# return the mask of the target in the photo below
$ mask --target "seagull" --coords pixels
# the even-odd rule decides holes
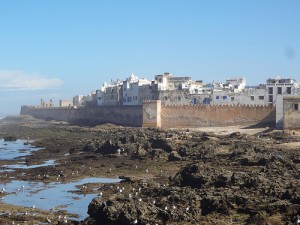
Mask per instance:
[[[133,222],[133,224],[137,224],[138,222],[138,220],[136,218]]]
[[[47,217],[46,219],[48,223],[51,223],[51,220]]]

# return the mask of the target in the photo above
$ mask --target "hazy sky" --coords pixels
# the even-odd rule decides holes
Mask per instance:
[[[300,82],[300,0],[188,0],[57,0],[0,0],[0,115],[18,114],[21,105],[38,105],[41,98],[54,100],[57,105],[59,99],[69,99],[78,94],[87,94],[99,88],[105,80],[127,79],[132,72],[141,78],[153,79],[155,75],[170,72],[175,76],[190,76],[194,79],[209,82],[213,80],[225,81],[227,77],[245,76],[248,85],[264,83],[266,79],[277,76],[293,78]]]

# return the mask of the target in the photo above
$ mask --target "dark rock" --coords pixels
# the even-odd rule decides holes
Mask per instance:
[[[232,173],[232,172],[220,169],[220,170],[213,168],[207,167],[203,165],[199,164],[190,164],[185,167],[176,174],[174,178],[174,181],[177,185],[182,186],[189,186],[193,188],[223,187],[229,186],[231,181]]]
[[[152,149],[153,148],[160,148],[169,153],[171,152],[173,148],[172,147],[169,142],[165,139],[162,139],[159,138],[155,139],[150,139]]]
[[[98,153],[105,154],[116,154],[118,149],[119,149],[119,146],[115,145],[111,140],[109,141],[107,141],[98,148],[96,152]]]
[[[6,136],[5,138],[4,136],[4,141],[15,141],[18,139],[16,137],[12,136]]]
[[[204,216],[213,213],[218,213],[226,215],[229,215],[229,209],[225,199],[220,197],[212,196],[206,196],[201,200],[201,204],[202,214]]]
[[[168,159],[170,161],[178,161],[182,160],[182,157],[176,152],[178,151],[173,151],[169,154]]]

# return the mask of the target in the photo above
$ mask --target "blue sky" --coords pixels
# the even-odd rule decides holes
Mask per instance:
[[[194,79],[209,82],[213,80],[225,81],[227,77],[245,76],[248,85],[264,83],[266,79],[277,76],[294,78],[300,83],[300,0],[279,0],[191,0],[187,1],[177,0],[47,0],[1,0],[0,5],[0,115],[18,114],[21,105],[38,105],[41,98],[48,99],[52,98],[58,104],[58,99],[69,99],[78,94],[87,94],[99,88],[105,80],[127,79],[132,72],[141,78],[153,79],[155,75],[170,72],[176,76],[190,76]]]

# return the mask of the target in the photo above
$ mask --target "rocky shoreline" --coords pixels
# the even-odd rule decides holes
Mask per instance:
[[[299,171],[300,159],[300,137],[298,131],[284,131],[262,128],[253,133],[232,131],[225,134],[187,129],[166,130],[160,129],[121,127],[109,124],[92,127],[78,126],[61,122],[37,120],[27,116],[6,118],[0,122],[0,138],[9,137],[33,140],[35,146],[44,148],[27,157],[25,162],[30,166],[52,158],[58,162],[56,166],[28,169],[24,172],[20,169],[1,176],[1,182],[7,182],[13,177],[20,180],[50,182],[59,178],[63,183],[86,177],[95,177],[122,178],[123,182],[115,184],[88,184],[78,192],[97,193],[98,197],[91,202],[87,209],[89,217],[82,221],[64,221],[58,218],[58,212],[42,211],[31,217],[5,215],[0,218],[0,223],[5,224],[14,221],[20,224],[37,224],[41,222],[47,222],[45,218],[51,219],[51,224],[76,224],[87,225],[106,224],[110,225],[133,224],[257,224],[295,224],[300,215],[300,175]],[[25,209],[14,206],[9,207],[1,202],[0,211],[14,213]],[[8,163],[0,161],[1,165]]]

